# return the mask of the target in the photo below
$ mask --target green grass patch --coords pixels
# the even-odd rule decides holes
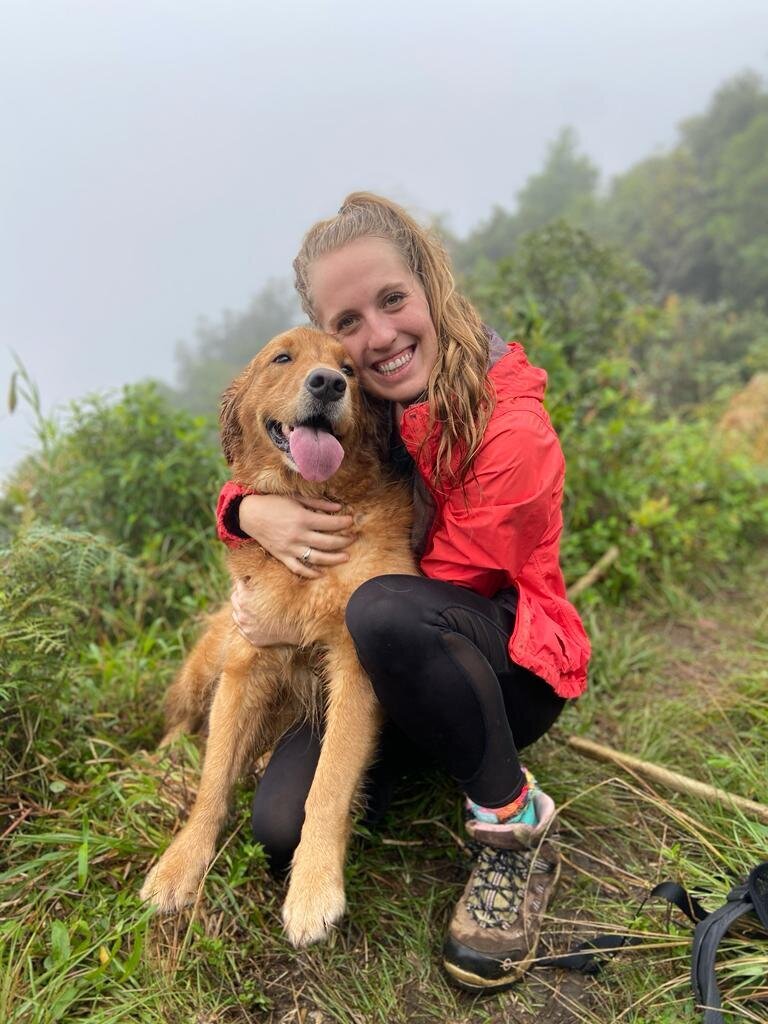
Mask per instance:
[[[546,927],[545,949],[560,950],[597,931],[629,932],[642,942],[611,960],[595,980],[535,969],[513,992],[478,1000],[450,988],[440,969],[440,951],[447,920],[471,864],[461,838],[461,805],[451,785],[436,775],[406,779],[382,830],[354,838],[347,873],[349,913],[327,944],[297,953],[283,938],[278,915],[285,888],[267,874],[260,850],[248,841],[248,804],[254,780],[244,782],[200,899],[188,912],[163,920],[151,917],[136,898],[145,870],[186,816],[199,775],[200,742],[184,741],[162,756],[154,753],[162,691],[182,657],[189,636],[165,624],[84,647],[71,682],[82,690],[53,736],[43,734],[40,751],[8,772],[2,810],[0,1019],[16,1024],[57,1021],[124,1022],[334,1021],[347,1022],[623,1021],[635,1024],[696,1020],[688,980],[691,928],[661,904],[640,905],[649,887],[665,877],[680,879],[714,909],[736,879],[766,855],[768,827],[725,809],[666,792],[577,755],[562,742],[567,731],[580,732],[753,799],[765,799],[768,671],[762,564],[703,585],[699,594],[658,587],[640,604],[602,611],[592,624],[597,645],[593,693],[568,711],[557,730],[531,750],[528,760],[561,808],[564,877]],[[727,1007],[740,1020],[766,1020],[768,944],[746,937],[724,942],[719,971]]]

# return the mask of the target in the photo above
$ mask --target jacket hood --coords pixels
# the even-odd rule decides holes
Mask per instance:
[[[489,375],[495,386],[499,400],[511,398],[528,398],[543,401],[547,383],[547,373],[543,369],[534,366],[529,362],[521,343],[511,342],[505,346],[505,353],[494,363],[493,356]],[[492,355],[496,346],[492,346]]]

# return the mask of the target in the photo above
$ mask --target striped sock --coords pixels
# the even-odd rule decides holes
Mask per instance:
[[[518,796],[511,802],[501,807],[491,808],[484,807],[467,798],[467,806],[476,820],[490,824],[504,824],[521,823],[535,826],[537,822],[537,817],[534,803],[532,798],[537,785],[536,779],[527,768],[523,767],[525,778],[524,786]]]

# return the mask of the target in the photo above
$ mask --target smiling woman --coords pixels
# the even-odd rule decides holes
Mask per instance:
[[[388,404],[391,418],[390,467],[411,480],[417,516],[412,541],[422,575],[384,575],[365,582],[348,600],[345,619],[358,655],[389,721],[377,765],[367,786],[369,825],[385,810],[404,747],[409,744],[452,774],[467,798],[468,830],[482,850],[449,926],[443,962],[452,980],[471,990],[506,988],[522,974],[533,957],[543,917],[559,876],[560,859],[554,837],[555,806],[520,760],[518,751],[546,733],[568,700],[584,691],[590,646],[579,617],[567,599],[559,559],[565,460],[543,404],[547,373],[530,365],[520,344],[505,344],[456,290],[447,255],[439,241],[390,200],[367,193],[349,195],[336,216],[311,228],[294,263],[297,291],[312,322],[339,339],[365,391]],[[352,521],[334,502],[255,494],[235,481],[225,486],[219,501],[220,536],[236,546],[251,538],[313,587],[347,561]],[[253,802],[253,830],[276,870],[286,869],[303,833],[304,809],[322,746],[322,727],[297,722],[278,743]],[[238,626],[258,646],[290,643],[289,637],[267,633],[241,590],[235,607]],[[298,477],[314,470],[289,428],[283,423],[275,443],[288,446]],[[332,462],[321,454],[324,472]]]

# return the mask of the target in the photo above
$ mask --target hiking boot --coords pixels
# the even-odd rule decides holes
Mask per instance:
[[[453,981],[463,988],[473,991],[498,991],[511,986],[521,977],[535,956],[542,920],[558,880],[560,869],[560,856],[549,837],[553,834],[555,804],[549,796],[535,787],[531,796],[536,812],[536,824],[509,823],[500,825],[471,820],[466,824],[471,836],[482,845],[474,868],[453,914],[444,948],[444,966]]]

